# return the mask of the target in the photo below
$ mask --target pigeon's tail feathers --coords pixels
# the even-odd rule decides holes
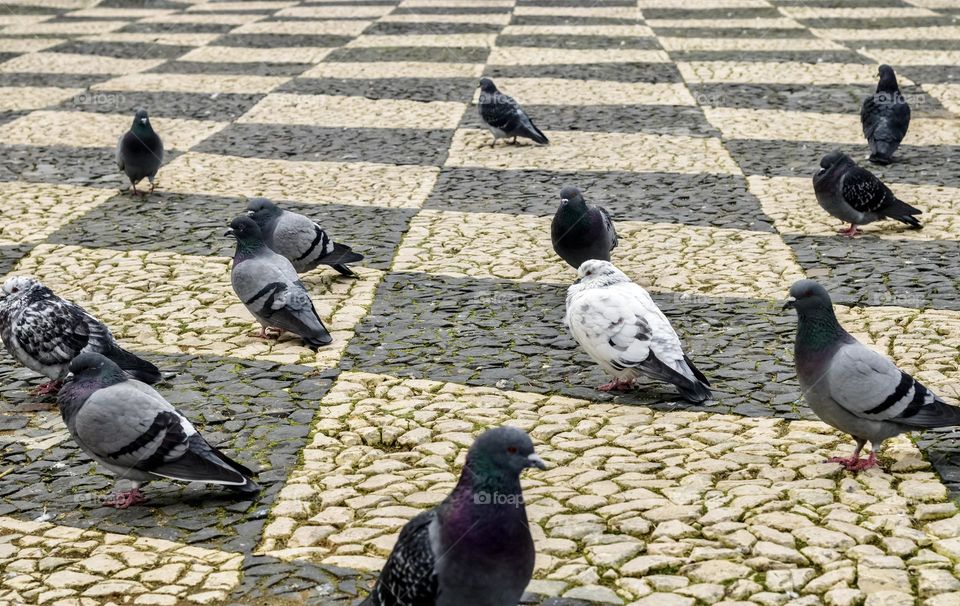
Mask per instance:
[[[893,202],[885,206],[882,212],[886,216],[909,225],[915,229],[919,229],[923,226],[918,219],[912,216],[922,214],[922,211],[898,199],[894,199]]]
[[[704,377],[693,365],[688,362],[684,355],[685,365],[694,378],[692,378],[664,363],[652,354],[638,367],[644,372],[654,378],[673,384],[684,398],[695,403],[701,403],[711,398],[712,394]]]
[[[683,358],[685,362],[698,381],[702,383],[707,386],[711,386],[709,382],[705,375],[697,368],[689,357],[685,354],[683,354]]]
[[[303,341],[310,348],[315,350],[330,344],[332,341],[332,337],[326,329],[321,332],[316,330],[314,334],[301,336]]]
[[[344,264],[334,264],[330,266],[343,276],[348,277],[356,278],[357,274],[348,266]]]
[[[328,265],[343,275],[350,277],[357,277],[355,273],[346,265],[349,263],[354,263],[362,261],[365,257],[363,255],[353,251],[350,247],[339,243],[334,243],[334,250],[318,259],[316,263]]]
[[[889,165],[893,160],[893,156],[897,149],[899,144],[893,141],[889,141],[882,139],[872,138],[868,141],[870,149],[869,162],[881,165]]]
[[[894,419],[899,423],[913,427],[924,428],[933,428],[955,426],[960,425],[960,406],[955,406],[947,403],[935,396],[933,401],[923,405],[917,413],[907,417],[899,417]]]
[[[536,142],[540,144],[545,145],[549,144],[549,140],[546,136],[538,127],[528,120],[526,124],[529,138]]]
[[[245,492],[259,491],[259,487],[250,477],[254,474],[247,468],[237,463],[210,445],[197,433],[189,438],[189,449],[181,456],[174,460],[165,462],[148,471],[158,476],[184,481],[197,481],[221,485]]]
[[[696,403],[702,403],[712,398],[712,392],[702,381],[692,381],[688,380],[685,382],[680,382],[674,383],[681,395],[688,401]]]
[[[904,223],[908,225],[913,229],[922,229],[923,226],[921,222],[913,216],[909,215],[899,215],[891,217],[896,220]]]
[[[118,346],[114,345],[104,355],[115,363],[128,374],[138,381],[149,384],[154,384],[160,381],[162,377],[160,370],[153,364],[126,350]]]

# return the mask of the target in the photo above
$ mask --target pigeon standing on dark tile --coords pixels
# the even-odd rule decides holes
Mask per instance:
[[[876,454],[885,440],[905,432],[931,428],[960,425],[960,407],[947,404],[918,381],[896,367],[892,361],[863,345],[843,329],[837,320],[827,291],[813,280],[800,280],[792,286],[785,308],[795,308],[798,316],[795,350],[796,372],[805,401],[821,420],[856,439],[856,448],[851,457],[831,458],[853,472],[876,466]],[[860,452],[868,440],[873,449],[868,459],[860,460]]]
[[[328,265],[344,276],[357,277],[347,264],[362,261],[364,257],[345,245],[333,241],[327,232],[311,219],[301,214],[281,209],[275,204],[263,198],[258,198],[249,201],[247,213],[260,227],[267,245],[274,251],[290,260],[297,272],[302,273],[312,270],[321,265]]]
[[[93,352],[105,355],[136,379],[146,383],[157,383],[162,377],[157,367],[120,347],[107,327],[81,307],[58,296],[37,280],[28,276],[13,276],[3,283],[3,297],[0,301],[0,334],[6,349],[14,358],[25,366],[48,377],[50,381],[34,390],[34,395],[43,395],[56,392],[67,374],[69,362],[82,352]]]
[[[324,326],[306,289],[289,260],[271,250],[265,243],[259,225],[249,217],[245,216],[234,219],[225,235],[236,238],[237,242],[231,275],[233,289],[248,310],[262,326],[259,336],[266,337],[268,328],[279,329],[280,333],[287,331],[299,336],[309,348],[316,349],[332,342],[332,337]]]
[[[163,161],[164,149],[162,141],[158,134],[153,130],[147,111],[143,109],[137,109],[131,128],[119,138],[116,153],[116,159],[118,166],[126,175],[130,181],[133,193],[146,195],[137,191],[136,184],[146,177],[150,184],[150,193],[154,192],[156,175]]]
[[[561,201],[551,225],[551,237],[554,250],[560,257],[576,270],[583,262],[592,259],[609,261],[611,251],[618,245],[618,237],[609,213],[603,207],[587,205],[579,189],[573,186],[564,186],[560,193]]]
[[[816,196],[821,207],[834,217],[851,224],[849,228],[838,230],[842,234],[851,238],[860,232],[857,226],[888,218],[902,222],[914,229],[922,228],[920,221],[913,216],[923,212],[900,200],[872,173],[856,164],[851,157],[839,151],[835,151],[823,157],[820,163],[821,169],[813,176],[813,183]]]
[[[405,525],[374,587],[361,606],[516,606],[531,578],[535,560],[535,546],[530,533],[520,482],[520,472],[529,467],[546,468],[545,464],[534,451],[533,443],[524,431],[515,427],[504,426],[484,431],[469,449],[460,479],[450,495],[434,508],[419,514]]]
[[[900,91],[894,71],[889,65],[881,65],[878,70],[879,82],[875,93],[865,98],[861,108],[861,122],[864,135],[868,141],[870,152],[869,160],[874,163],[885,165],[893,161],[893,156],[907,132],[910,121],[910,107]]]
[[[74,377],[65,384],[57,399],[62,417],[72,437],[86,454],[119,478],[131,480],[134,488],[112,496],[104,505],[122,508],[145,501],[140,487],[148,481],[165,478],[190,482],[197,481],[222,485],[246,493],[257,493],[261,488],[252,480],[253,472],[225,455],[207,442],[186,418],[150,386],[131,378],[113,362],[100,354],[84,353],[74,359],[68,368]]]
[[[498,139],[506,137],[513,137],[513,144],[518,136],[528,138],[540,144],[547,145],[550,141],[534,124],[517,102],[512,98],[500,92],[490,78],[482,78],[479,83],[481,91],[479,99],[478,108],[481,119],[493,135],[492,148]]]

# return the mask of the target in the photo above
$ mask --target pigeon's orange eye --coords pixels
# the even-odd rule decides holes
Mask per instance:
[[[511,446],[507,448],[507,452],[510,454],[516,454],[518,450],[517,449],[516,447]]]

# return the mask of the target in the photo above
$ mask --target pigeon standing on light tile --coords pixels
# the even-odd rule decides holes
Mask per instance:
[[[635,379],[643,375],[675,385],[682,396],[691,402],[700,403],[712,397],[708,381],[683,351],[679,338],[670,323],[646,291],[608,261],[591,260],[583,263],[578,271],[579,278],[568,288],[565,322],[573,337],[584,349],[614,380],[597,388],[602,391],[623,390],[631,388]]]
[[[43,395],[56,392],[67,374],[69,362],[82,352],[95,352],[107,356],[132,376],[145,383],[157,383],[162,377],[157,367],[120,347],[107,327],[81,307],[58,296],[37,280],[28,276],[13,276],[3,283],[3,297],[0,301],[0,334],[7,352],[23,365],[48,377],[50,381],[34,390],[34,395]]]
[[[592,259],[609,261],[611,251],[618,245],[618,237],[609,213],[603,207],[587,205],[579,189],[573,186],[564,186],[560,194],[561,202],[551,224],[551,237],[554,251],[576,270],[583,262]]]
[[[119,478],[133,481],[133,489],[111,496],[104,504],[119,508],[125,508],[146,500],[139,488],[147,482],[164,478],[190,482],[197,481],[222,485],[246,493],[256,493],[261,489],[252,479],[253,473],[206,442],[189,421],[153,388],[130,377],[112,361],[97,353],[84,353],[74,359],[68,367],[73,376],[60,391],[58,402],[62,417],[70,433],[81,449],[97,462]]]
[[[456,487],[439,505],[418,515],[405,525],[373,589],[361,606],[516,606],[531,578],[535,559],[535,546],[529,530],[520,481],[520,472],[529,467],[546,468],[545,464],[534,451],[533,443],[524,431],[516,427],[504,426],[484,431],[469,449],[464,467]]]
[[[273,328],[297,334],[308,347],[315,350],[332,342],[332,338],[323,324],[307,291],[290,261],[284,257],[272,251],[265,243],[259,225],[249,217],[244,216],[234,219],[225,235],[236,238],[237,242],[231,275],[233,289],[248,310],[261,325],[260,337],[267,337],[266,328]]]
[[[905,432],[929,428],[960,425],[960,408],[946,403],[884,356],[864,346],[842,328],[836,318],[829,295],[823,287],[811,280],[800,280],[792,286],[785,308],[795,308],[798,316],[795,350],[796,372],[805,401],[821,420],[856,439],[856,448],[850,458],[838,457],[829,460],[854,471],[876,466],[876,454],[885,440]],[[860,460],[860,452],[868,440],[873,448],[868,459]]]
[[[311,219],[301,214],[281,209],[269,200],[258,198],[249,201],[247,213],[260,227],[267,245],[274,251],[289,259],[298,273],[303,273],[312,270],[321,265],[328,265],[344,276],[357,277],[347,264],[362,261],[364,256],[352,251],[350,247],[333,241],[326,231]]]
[[[861,125],[869,146],[870,152],[869,160],[874,163],[885,165],[893,162],[893,156],[907,132],[910,121],[910,107],[900,91],[894,71],[889,65],[880,65],[878,69],[879,81],[875,93],[865,98],[861,108]]]
[[[150,184],[150,193],[154,192],[156,175],[163,161],[164,149],[162,141],[158,134],[153,130],[147,111],[143,109],[137,109],[131,128],[119,138],[116,153],[116,159],[118,166],[126,175],[130,181],[133,193],[146,195],[137,191],[136,184],[146,177]]]
[[[513,144],[520,137],[528,138],[540,144],[545,145],[549,144],[549,140],[534,124],[517,102],[512,98],[500,92],[490,78],[482,78],[479,83],[481,91],[478,106],[480,118],[493,135],[492,148],[498,139],[508,137],[513,137]]]
[[[822,158],[819,171],[813,176],[813,183],[816,196],[821,207],[833,216],[851,224],[849,229],[842,229],[837,232],[851,238],[861,232],[857,226],[888,218],[897,220],[910,226],[914,229],[922,229],[922,224],[913,215],[921,214],[921,211],[901,201],[874,175],[854,162],[852,158],[840,151],[834,151]]]

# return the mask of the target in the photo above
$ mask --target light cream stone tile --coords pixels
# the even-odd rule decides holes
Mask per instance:
[[[4,14],[0,16],[0,27],[15,25],[31,24],[49,20],[54,17],[51,15],[35,14],[37,15],[25,14],[21,15],[15,14]]]
[[[874,83],[876,79],[876,66],[859,64],[824,63],[768,62],[748,62],[706,61],[704,62],[678,62],[677,67],[687,83],[705,83],[709,82],[775,84],[855,84]],[[898,75],[898,80],[901,86],[913,84],[908,79]]]
[[[301,18],[320,19],[343,18],[361,19],[366,18],[378,18],[394,10],[393,5],[311,5],[309,6],[295,6],[278,11],[274,16],[278,18]]]
[[[891,18],[934,17],[938,14],[928,9],[916,7],[908,7],[880,6],[872,7],[866,6],[846,7],[794,6],[783,6],[779,7],[781,13],[796,19],[861,19],[865,20]]]
[[[116,192],[112,190],[66,185],[12,181],[0,182],[0,196],[5,202],[0,208],[0,244],[17,244],[29,242],[40,242],[69,222],[79,217],[113,196]]]
[[[141,23],[186,25],[195,24],[202,24],[209,23],[213,17],[209,14],[197,13],[190,14],[186,13],[176,13],[169,15],[161,15],[142,19]],[[259,13],[250,13],[246,14],[236,13],[224,13],[215,16],[216,21],[221,24],[236,25],[250,24],[261,19],[265,18],[266,15]]]
[[[744,38],[740,37],[732,38],[700,38],[678,37],[658,37],[660,44],[668,51],[800,51],[843,50],[844,46],[836,42],[819,38]]]
[[[811,178],[749,176],[750,192],[758,197],[766,215],[773,219],[779,233],[825,236],[835,234],[841,223],[820,208],[815,198]],[[891,182],[887,184],[900,199],[924,211],[919,217],[924,226],[922,230],[908,229],[906,225],[890,219],[862,227],[866,235],[883,239],[928,241],[933,240],[953,240],[960,229],[960,189],[933,185],[919,185]]]
[[[45,52],[37,52],[19,56],[0,64],[0,71],[5,73],[14,72],[59,73],[74,74],[130,74],[150,69],[164,62],[164,59],[124,59],[93,55]]]
[[[255,22],[243,25],[231,31],[232,34],[278,34],[301,35],[327,35],[358,36],[372,22],[368,20],[313,20],[296,19],[292,20]]]
[[[60,103],[84,92],[84,89],[74,89],[51,87],[35,87],[25,86],[23,87],[0,87],[0,111],[17,111],[42,108]]]
[[[782,17],[783,18],[707,19],[646,19],[646,24],[652,28],[679,28],[734,29],[755,29],[759,30],[778,29],[804,29],[803,25],[790,18]]]
[[[0,52],[19,53],[30,53],[39,51],[56,46],[62,43],[63,39],[31,37],[26,38],[0,38]]]
[[[960,115],[960,84],[931,84],[923,84],[923,90],[940,102],[947,110]]]
[[[102,147],[115,148],[119,137],[131,127],[132,115],[85,112],[55,111],[36,111],[0,126],[0,141],[7,144],[50,146],[59,145],[82,147]],[[186,150],[227,126],[226,122],[203,121],[160,117],[153,117],[151,122],[164,141],[165,149],[175,149]]]
[[[539,78],[496,78],[497,88],[525,104],[538,105],[695,105],[695,100],[686,87],[680,83],[634,83],[610,81]],[[479,98],[479,88],[474,95],[475,103]],[[570,95],[571,89],[577,93]]]
[[[240,11],[267,11],[285,9],[296,5],[298,2],[290,1],[255,1],[214,2],[206,2],[195,4],[187,8],[187,12],[217,12]],[[219,19],[220,15],[215,16]]]
[[[115,18],[126,19],[136,19],[162,15],[172,14],[176,11],[172,9],[138,8],[113,7],[100,7],[86,8],[68,12],[63,16],[78,18],[111,19]]]
[[[398,6],[400,8],[431,7],[450,7],[454,8],[461,7],[513,7],[517,0],[402,0]]]
[[[496,47],[491,52],[486,62],[491,65],[529,65],[562,64],[619,63],[662,63],[669,62],[669,58],[666,52],[657,50],[623,49],[563,49],[519,47]]]
[[[133,74],[112,79],[92,86],[92,90],[101,90],[138,91],[145,90],[178,92],[227,93],[267,93],[290,79],[289,77],[251,76],[228,74],[185,74],[163,73],[148,73],[146,74]]]
[[[380,18],[379,22],[410,23],[473,23],[499,25],[507,25],[511,19],[511,13],[501,13],[395,13],[386,15]]]
[[[274,93],[263,98],[245,114],[239,118],[237,122],[299,124],[328,127],[363,128],[456,129],[467,103],[445,102],[424,102],[390,99],[368,99],[364,97],[286,94]]]
[[[43,21],[35,23],[23,23],[10,25],[2,29],[3,35],[29,35],[36,36],[80,34],[101,33],[110,32],[125,27],[129,22],[118,20],[79,20],[75,22],[62,21],[56,22],[49,22]]]
[[[521,139],[516,146],[500,142],[493,148],[489,147],[492,137],[487,130],[459,129],[454,135],[446,166],[471,166],[495,169],[535,169],[565,171],[572,170],[601,171],[620,170],[632,172],[660,172],[740,174],[740,170],[718,139],[707,137],[693,137],[674,135],[656,135],[641,133],[608,133],[573,131],[547,131],[550,145],[541,147]]]
[[[562,25],[509,25],[502,30],[500,34],[521,36],[528,35],[582,36],[631,37],[650,37],[654,35],[652,30],[646,26],[638,24],[610,25],[578,25],[564,24]]]
[[[829,39],[854,41],[861,40],[916,40],[939,39],[960,39],[960,26],[931,26],[928,27],[875,28],[840,29],[842,28],[810,29],[815,36]]]
[[[285,199],[318,204],[341,204],[398,208],[419,208],[429,195],[435,183],[439,169],[435,167],[413,166],[398,166],[358,162],[313,162],[264,159],[189,153],[176,158],[163,168],[161,176],[166,190],[233,196],[240,192],[249,197],[261,196],[281,200]]]
[[[647,8],[673,8],[689,10],[694,9],[740,8],[768,8],[771,4],[765,0],[699,0],[695,5],[686,0],[637,0],[637,6],[642,9]]]
[[[89,7],[92,3],[91,0],[42,0],[42,4],[48,8],[71,9],[77,9]],[[41,0],[5,0],[5,5],[18,6],[37,6]]]
[[[620,243],[613,253],[614,264],[650,290],[754,298],[780,298],[793,282],[805,276],[779,235],[735,230],[633,221],[619,221],[614,217]],[[424,210],[414,218],[395,258],[393,270],[442,274],[457,277],[490,278],[568,284],[575,278],[575,272],[554,253],[550,240],[550,218],[499,214]],[[736,281],[729,280],[731,273],[741,277]],[[444,242],[444,246],[436,247],[435,242]]]
[[[356,48],[383,47],[435,47],[448,48],[471,47],[492,47],[496,38],[496,34],[470,33],[466,34],[454,34],[368,35],[360,36],[349,42],[345,47]]]
[[[877,61],[898,66],[924,65],[956,66],[960,61],[960,51],[954,50],[922,50],[887,48],[868,48],[859,52]]]
[[[256,48],[216,46],[203,46],[178,57],[178,61],[221,62],[260,63],[319,63],[334,49],[315,47],[290,47]]]
[[[513,13],[518,16],[551,16],[603,18],[610,19],[635,19],[640,18],[640,14],[636,7],[627,7],[575,6],[535,6],[519,5],[514,8]]]
[[[955,0],[905,0],[906,3],[913,6],[931,9],[955,8],[956,6]]]
[[[398,78],[443,78],[474,77],[478,78],[482,75],[484,66],[479,64],[437,62],[335,62],[321,63],[305,72],[299,77],[312,78],[381,79]]]

